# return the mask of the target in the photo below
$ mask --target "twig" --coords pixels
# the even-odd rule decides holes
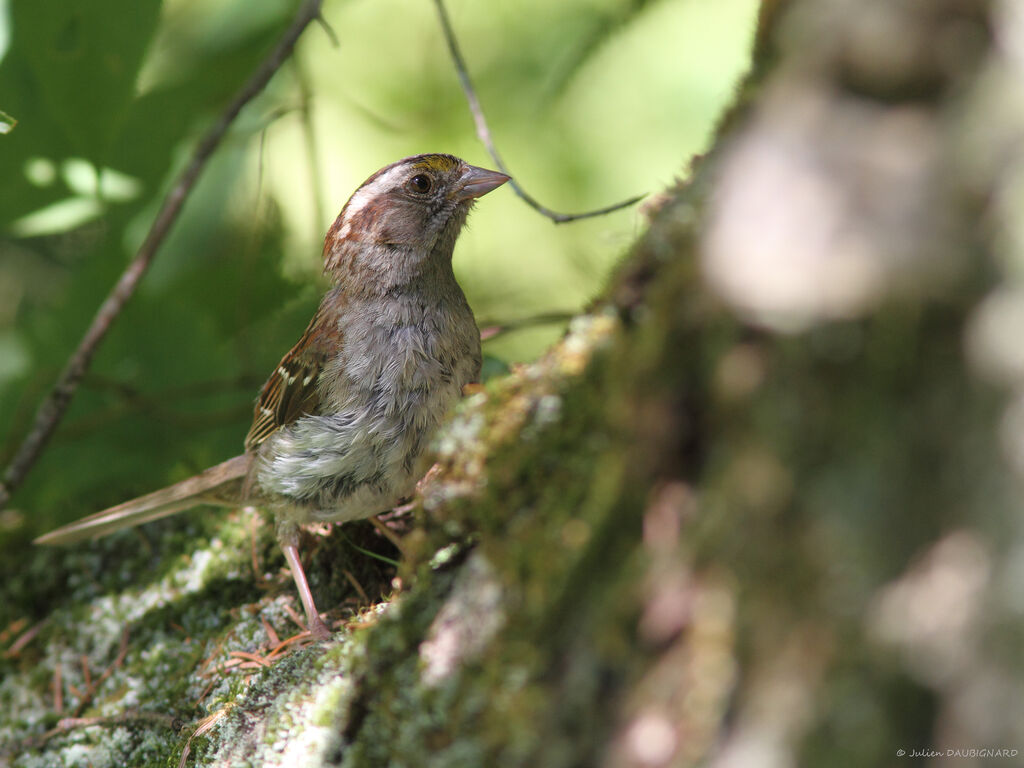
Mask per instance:
[[[90,691],[93,687],[91,677],[91,673],[89,665],[89,660],[87,654],[80,654],[80,661],[83,673],[83,680],[86,691]]]
[[[290,645],[306,641],[310,637],[309,632],[303,632],[280,641],[266,654],[265,658],[273,660],[284,652]]]
[[[251,374],[241,374],[237,376],[210,379],[150,390],[149,398],[154,401],[173,401],[206,397],[226,393],[233,394],[243,391],[247,392],[264,380],[264,377]],[[133,402],[141,402],[147,410],[156,407],[146,401],[147,395],[129,383],[91,371],[83,378],[81,386],[101,392],[109,392],[126,401]]]
[[[525,191],[508,170],[501,158],[494,143],[481,106],[472,83],[444,5],[443,0],[434,0],[445,39],[475,124],[476,134],[485,147],[500,171],[510,176],[509,184],[520,198],[533,208],[556,223],[563,223],[607,214],[632,205],[640,201],[646,195],[638,195],[621,202],[599,209],[580,213],[568,214],[557,212],[544,206]]]
[[[194,707],[197,708],[211,691],[216,683],[220,681],[217,678],[210,680],[210,681],[201,693],[199,697],[195,703]]]
[[[320,153],[313,121],[312,93],[309,83],[309,79],[300,55],[296,55],[292,60],[300,99],[300,113],[313,199],[313,212],[314,221],[311,231],[320,234],[326,225],[326,211],[322,193]]]
[[[352,586],[355,588],[362,600],[364,605],[369,604],[372,602],[361,585],[352,573],[347,569],[343,569],[343,573]]]
[[[11,658],[16,657],[25,646],[34,639],[47,622],[45,618],[33,626],[20,635],[15,641],[2,655],[3,658]]]
[[[301,634],[310,632],[309,631],[304,621],[289,604],[285,603],[284,608],[286,612],[293,621],[303,632]]]
[[[60,661],[56,661],[52,684],[53,690],[54,702],[53,709],[58,714],[63,714],[63,695],[62,672],[62,665]]]
[[[340,45],[339,39],[335,31],[323,16],[321,13],[318,13],[315,19],[325,33],[334,49],[338,49]]]
[[[502,322],[489,322],[483,321],[479,322],[481,341],[486,341],[509,332],[539,325],[546,325],[569,322],[575,315],[571,313],[553,312]]]
[[[260,615],[260,619],[271,647],[273,647],[280,644],[280,639],[276,632],[263,615]]]
[[[262,655],[244,651],[238,650],[230,652],[229,656],[245,661],[249,661],[252,662],[258,666],[263,666],[267,667],[271,666],[270,662],[268,661]]]
[[[28,618],[22,617],[12,621],[2,630],[0,630],[0,644],[5,644],[14,636],[22,632],[28,625]]]
[[[107,667],[93,685],[88,689],[76,708],[75,713],[76,718],[86,708],[99,688],[110,676],[113,672],[121,667],[127,655],[128,650],[129,632],[129,627],[125,626],[122,630],[119,646],[118,654],[113,663]]]
[[[273,75],[290,55],[298,39],[309,24],[320,16],[321,0],[306,0],[274,49],[258,68],[195,148],[191,158],[170,189],[144,241],[133,259],[100,307],[78,347],[72,355],[52,391],[38,409],[33,426],[6,469],[0,487],[0,508],[6,506],[14,489],[20,484],[48,441],[67,409],[81,379],[87,370],[95,351],[137,286],[177,218],[185,201],[210,157],[243,107],[262,91]]]
[[[149,722],[169,728],[173,727],[174,719],[168,715],[152,712],[130,710],[120,714],[105,717],[71,718],[61,718],[55,727],[37,736],[30,737],[14,744],[0,749],[0,758],[10,754],[17,754],[29,750],[40,749],[49,741],[55,737],[78,728],[89,727],[100,725],[116,725],[134,722]]]
[[[169,715],[154,712],[138,711],[133,710],[118,715],[82,718],[78,717],[72,718],[64,718],[58,721],[57,730],[62,731],[67,731],[77,728],[103,725],[120,724],[139,721],[152,723],[170,728],[174,722],[174,718]]]
[[[370,523],[387,539],[389,540],[396,549],[404,555],[405,551],[403,547],[401,538],[396,534],[384,523],[375,515],[368,518]]]

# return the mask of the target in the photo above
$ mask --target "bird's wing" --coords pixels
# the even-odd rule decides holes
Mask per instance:
[[[332,351],[336,351],[341,342],[341,334],[335,323],[324,322],[329,297],[320,306],[300,340],[283,358],[277,368],[264,385],[254,411],[254,420],[245,441],[246,452],[252,452],[277,430],[305,414],[315,413],[320,403],[318,379]]]

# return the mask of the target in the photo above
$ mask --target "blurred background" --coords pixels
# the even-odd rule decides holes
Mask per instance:
[[[327,0],[323,14],[338,40],[314,24],[263,94],[244,109],[210,163],[140,288],[105,340],[62,426],[0,520],[0,536],[20,541],[47,528],[193,473],[239,452],[256,392],[275,363],[299,337],[324,288],[319,259],[323,233],[357,185],[376,169],[400,157],[427,151],[449,152],[485,166],[492,164],[478,141],[431,2],[427,0]],[[200,137],[276,41],[298,7],[294,0],[98,0],[52,4],[0,0],[0,195],[0,464],[6,465],[102,300],[142,241],[164,194]],[[567,213],[604,206],[639,193],[656,193],[684,172],[690,156],[701,151],[748,62],[756,0],[582,0],[481,3],[453,0],[447,7],[499,149],[518,180],[545,205]],[[507,188],[481,202],[456,250],[455,269],[482,326],[577,311],[599,292],[611,268],[645,224],[639,207],[559,227],[526,206]],[[537,356],[565,327],[551,321],[501,335],[485,344],[489,372]]]

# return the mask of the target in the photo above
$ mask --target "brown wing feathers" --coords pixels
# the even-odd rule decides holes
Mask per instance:
[[[245,449],[250,453],[279,428],[292,422],[304,414],[314,413],[319,405],[317,382],[327,359],[327,349],[337,346],[337,341],[330,338],[338,332],[319,322],[323,311],[320,307],[299,341],[280,362],[277,368],[264,385],[254,411],[254,420],[245,442]]]

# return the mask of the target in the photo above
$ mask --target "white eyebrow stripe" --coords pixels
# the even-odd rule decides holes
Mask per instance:
[[[370,202],[376,198],[385,190],[395,185],[398,178],[405,174],[406,170],[405,166],[397,166],[389,170],[358,189],[352,196],[346,206],[346,223],[361,212]]]

